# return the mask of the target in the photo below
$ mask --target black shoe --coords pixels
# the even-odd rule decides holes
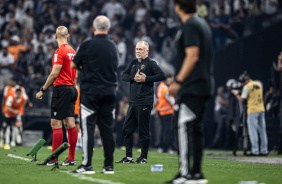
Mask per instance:
[[[46,161],[42,163],[36,164],[39,165],[44,165],[51,166],[58,165],[58,161],[46,160],[48,161]]]
[[[245,156],[259,156],[259,154],[255,154],[252,153],[248,154]]]
[[[232,156],[237,156],[236,151],[234,149],[232,153],[234,155]]]
[[[178,184],[183,184],[181,183],[190,184],[195,184],[195,180],[193,178],[190,174],[186,177],[184,176],[182,176],[178,173],[173,179],[165,182],[165,183]]]
[[[193,175],[193,180],[196,181],[197,184],[204,184],[208,183],[208,180],[204,178],[203,174],[202,173],[198,173]],[[189,183],[188,181],[187,183]]]
[[[66,160],[59,165],[63,166],[72,165],[76,165],[76,161],[74,160],[70,162],[66,159]]]
[[[135,161],[135,163],[140,164],[146,164],[147,162],[148,161],[144,158],[140,157]]]
[[[93,167],[91,166],[86,166],[88,167],[81,165],[77,168],[77,169],[71,172],[71,173],[78,174],[95,174],[95,171],[93,171]]]
[[[117,161],[114,163],[134,163],[133,159],[128,159],[128,157],[124,157],[121,161]]]
[[[114,172],[113,167],[109,166],[108,166],[104,168],[102,172],[104,174],[114,174]]]
[[[268,156],[268,153],[265,154],[261,153],[260,152],[259,156]]]

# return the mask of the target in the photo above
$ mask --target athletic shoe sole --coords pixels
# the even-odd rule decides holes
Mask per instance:
[[[114,174],[114,171],[104,171],[101,173],[106,174]]]
[[[208,182],[208,180],[206,179],[198,179],[200,180],[196,180],[197,184],[207,184]]]
[[[202,179],[198,180],[189,180],[184,183],[186,184],[207,184],[208,182],[208,180],[206,179]]]
[[[56,163],[52,163],[52,164],[47,163],[46,165],[48,166],[52,166],[56,165]]]
[[[64,163],[64,162],[60,165],[65,166],[69,166],[70,165],[71,166],[76,165],[76,162],[72,163]]]
[[[114,162],[117,163],[122,163],[120,164],[126,163],[124,164],[136,163],[134,162]]]
[[[198,184],[196,180],[189,180],[184,183],[186,184]]]
[[[95,174],[95,171],[83,171],[85,172],[77,173],[71,173],[74,174]]]

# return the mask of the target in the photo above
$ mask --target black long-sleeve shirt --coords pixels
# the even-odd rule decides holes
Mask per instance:
[[[95,94],[106,95],[116,95],[117,76],[118,56],[118,52],[115,43],[109,39],[108,35],[102,34],[96,36],[92,39],[86,41],[82,43],[73,60],[73,61],[78,67],[82,65],[82,69],[80,73],[80,85],[81,93],[89,95]]]
[[[130,105],[138,106],[139,105],[152,105],[154,100],[154,91],[153,84],[154,82],[161,81],[165,79],[165,75],[164,73],[160,68],[155,61],[148,57],[139,62],[137,59],[133,60],[126,70],[123,72],[122,76],[122,80],[128,82],[130,82],[130,99],[129,101]],[[134,81],[134,77],[138,70],[146,75],[146,79],[145,82],[136,82]]]

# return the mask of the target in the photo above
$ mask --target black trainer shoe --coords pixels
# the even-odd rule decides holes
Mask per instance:
[[[113,167],[109,166],[108,166],[104,168],[102,172],[104,174],[114,174],[114,172]]]
[[[78,174],[95,174],[95,171],[93,171],[93,167],[91,166],[85,167],[87,166],[80,165],[77,169],[71,172],[71,173]]]
[[[264,154],[265,153],[260,153],[259,156],[268,156],[268,153]]]
[[[128,159],[128,157],[124,157],[121,161],[117,161],[114,163],[134,163],[133,159]]]
[[[135,161],[135,163],[140,164],[146,164],[147,162],[148,161],[144,158],[140,157]]]
[[[181,183],[190,184],[196,184],[196,182],[190,174],[186,177],[182,176],[178,173],[173,179],[165,182],[165,183],[176,184],[183,184]]]
[[[58,165],[58,161],[46,160],[48,161],[46,161],[42,163],[36,164],[39,165],[44,165],[51,166]]]
[[[252,153],[248,154],[245,156],[259,156],[259,154],[255,154]]]
[[[208,183],[208,180],[204,178],[203,174],[201,173],[197,173],[193,175],[193,179],[195,180],[197,184],[204,184]],[[188,181],[187,184],[190,184]]]
[[[54,161],[50,160],[51,161],[48,161],[46,165],[49,166],[51,166],[58,165],[58,161]]]
[[[74,160],[70,162],[66,159],[66,160],[59,165],[63,166],[72,165],[76,165],[76,161]]]

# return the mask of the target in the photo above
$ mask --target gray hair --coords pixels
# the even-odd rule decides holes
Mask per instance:
[[[147,50],[149,50],[149,46],[148,42],[144,41],[140,41],[136,44],[140,43],[144,46],[145,46]]]
[[[99,31],[108,31],[110,27],[110,21],[106,16],[100,15],[102,16],[98,16],[94,19],[93,24],[94,28]]]

